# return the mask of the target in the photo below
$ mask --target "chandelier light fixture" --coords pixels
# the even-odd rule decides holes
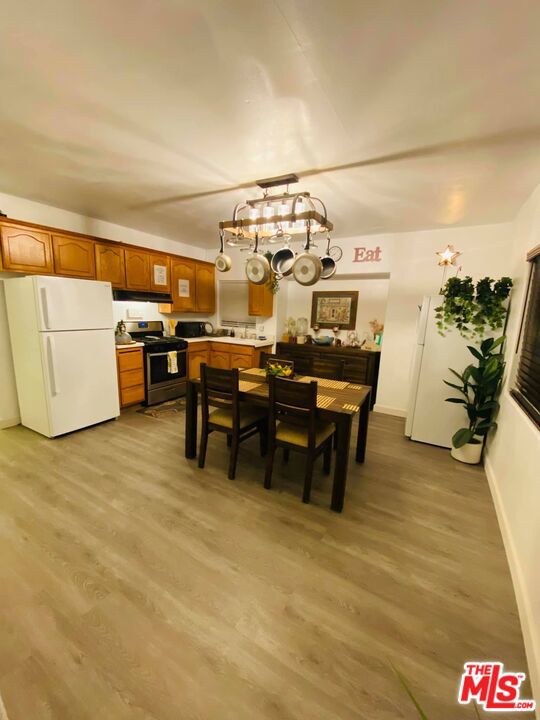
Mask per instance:
[[[246,274],[249,280],[256,284],[265,284],[272,272],[279,278],[291,274],[297,282],[307,285],[314,284],[319,278],[326,279],[335,273],[335,262],[330,256],[330,233],[334,225],[329,221],[325,204],[318,198],[312,197],[309,192],[289,193],[289,186],[299,181],[295,173],[257,181],[256,183],[263,191],[262,197],[238,203],[234,208],[232,219],[219,222],[220,242],[220,252],[216,261],[217,270],[224,272],[230,269],[231,261],[224,253],[224,245],[250,250],[246,263]],[[321,258],[311,252],[312,239],[315,234],[324,234],[327,239],[326,254]],[[296,240],[304,240],[302,254],[296,254],[288,245]],[[285,188],[280,193],[270,194],[270,188]],[[271,261],[264,255],[269,252],[273,255]],[[281,249],[276,248],[278,244],[283,245]]]

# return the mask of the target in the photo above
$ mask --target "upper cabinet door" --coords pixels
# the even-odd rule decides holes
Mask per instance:
[[[95,243],[96,277],[99,280],[109,281],[114,288],[125,288],[125,267],[124,248],[106,244]]]
[[[150,291],[157,292],[170,293],[171,288],[170,267],[170,259],[167,255],[154,254],[150,254]]]
[[[210,314],[215,312],[216,297],[215,286],[215,266],[207,263],[196,263],[196,285],[197,311]]]
[[[197,310],[196,303],[196,279],[195,262],[185,259],[173,259],[171,272],[172,280],[172,288],[171,292],[173,299],[173,311],[178,312],[193,312]]]
[[[52,236],[54,263],[54,270],[56,275],[93,279],[96,278],[94,242],[91,240],[83,239],[67,235],[59,235],[53,234]]]
[[[3,262],[3,269],[7,271],[47,274],[53,273],[52,248],[51,235],[46,232],[27,227],[14,225],[1,225],[1,242]]]
[[[271,317],[273,314],[273,295],[266,285],[259,285],[249,282],[248,285],[248,313],[250,316],[263,317]]]
[[[150,291],[150,257],[149,253],[143,250],[130,249],[125,249],[125,262],[126,288],[131,290]]]

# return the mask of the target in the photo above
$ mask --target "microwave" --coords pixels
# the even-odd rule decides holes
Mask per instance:
[[[180,321],[176,323],[175,332],[175,336],[183,338],[193,338],[205,336],[205,322],[189,321]]]

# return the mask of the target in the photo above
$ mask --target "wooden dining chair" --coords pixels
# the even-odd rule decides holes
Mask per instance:
[[[308,504],[310,497],[313,471],[316,458],[324,452],[324,473],[329,474],[331,468],[332,446],[332,438],[335,431],[335,424],[321,421],[317,417],[317,383],[313,381],[309,383],[302,383],[295,381],[269,377],[269,408],[268,449],[264,487],[268,490],[271,486],[275,449],[281,446],[286,454],[291,450],[307,454],[302,501]]]
[[[343,380],[345,363],[341,360],[330,359],[326,358],[313,357],[311,361],[310,374],[315,377],[319,377],[325,379]]]
[[[275,354],[262,351],[260,352],[259,367],[261,369],[266,369],[266,365],[268,360],[284,359],[288,359],[281,355],[279,356]]]
[[[199,469],[205,466],[208,437],[213,431],[226,433],[230,447],[230,456],[228,478],[234,480],[240,443],[259,432],[261,455],[266,455],[267,445],[268,410],[264,407],[260,407],[239,401],[239,369],[228,370],[210,367],[203,363],[200,366],[201,378],[201,403],[202,417],[201,438],[198,462]],[[211,407],[217,408],[211,411]]]

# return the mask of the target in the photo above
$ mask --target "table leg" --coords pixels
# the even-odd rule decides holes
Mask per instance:
[[[185,434],[185,457],[189,459],[197,457],[197,424],[198,402],[198,394],[196,385],[188,380],[186,390],[186,411]]]
[[[365,399],[360,409],[358,429],[356,453],[356,463],[363,463],[365,458],[370,408],[370,394]]]
[[[348,414],[342,414],[336,422],[338,433],[338,438],[335,456],[335,467],[332,494],[331,509],[337,512],[341,512],[343,508],[345,491],[347,478],[349,450],[352,426],[352,416]]]

